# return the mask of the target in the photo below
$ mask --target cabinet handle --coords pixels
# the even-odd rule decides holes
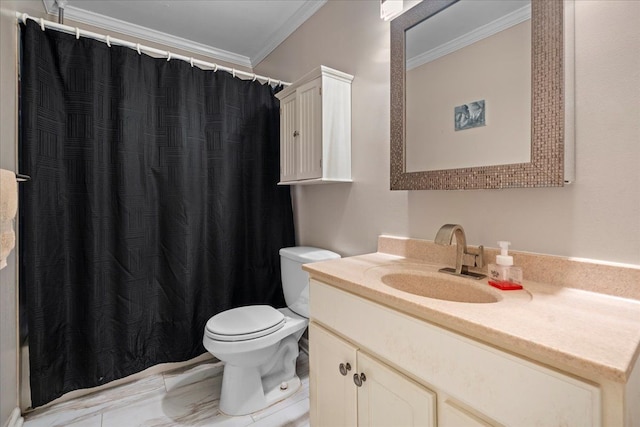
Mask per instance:
[[[298,132],[297,130],[293,132],[293,137],[295,137],[299,136],[300,132],[299,134],[299,130]]]
[[[364,381],[365,382],[366,381],[366,377],[364,373],[361,373],[359,376],[356,372],[353,377],[354,382],[357,387],[361,387]]]
[[[350,363],[347,362],[346,364],[342,363],[340,363],[339,367],[339,371],[341,375],[346,376],[348,372],[349,371],[351,370],[351,366]]]

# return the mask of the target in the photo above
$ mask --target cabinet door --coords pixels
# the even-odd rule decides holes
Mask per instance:
[[[298,134],[295,141],[297,152],[296,156],[297,160],[297,179],[302,180],[322,177],[322,101],[320,92],[321,88],[321,79],[318,78],[310,82],[299,87],[296,91],[296,99],[298,115]]]
[[[490,420],[482,414],[455,401],[449,398],[444,398],[438,410],[438,427],[500,427],[503,426],[494,420]]]
[[[435,426],[436,414],[435,406],[436,398],[434,393],[411,380],[394,370],[359,351],[358,356],[358,374],[364,373],[366,379],[358,389],[358,427],[378,426],[382,427],[393,426]]]
[[[353,381],[353,376],[356,366],[356,348],[312,322],[309,327],[310,365],[310,382],[309,386],[310,400],[310,417],[311,425],[315,427],[351,427],[356,426],[357,420],[357,388]],[[344,376],[340,371],[340,364],[348,364],[352,367]]]
[[[296,141],[298,129],[297,121],[296,94],[293,93],[282,100],[280,106],[280,181],[291,181],[295,180],[297,175],[296,160]]]

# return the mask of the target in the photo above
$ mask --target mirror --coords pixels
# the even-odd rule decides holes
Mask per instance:
[[[564,134],[563,1],[489,1],[425,0],[391,22],[391,190],[426,189],[470,189],[563,186],[564,182]]]

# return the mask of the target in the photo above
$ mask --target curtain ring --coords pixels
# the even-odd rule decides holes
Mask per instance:
[[[235,78],[236,76],[236,71],[233,67],[232,69],[232,77]]]
[[[278,80],[278,85],[279,87],[282,83],[281,80]]]
[[[167,51],[167,61],[168,63],[171,59],[171,52],[169,51]]]
[[[140,43],[137,43],[136,46],[136,50],[139,55],[141,55]]]
[[[268,78],[268,85],[271,85],[271,78]]]
[[[192,68],[194,65],[194,59],[192,56],[190,59],[190,64]]]
[[[45,31],[45,27],[44,20],[43,18],[40,18],[40,26],[42,31]]]
[[[110,39],[110,35],[107,35],[106,38],[106,43],[108,47],[111,47]]]
[[[27,20],[29,16],[27,13],[23,13],[22,16],[22,20],[23,24],[27,25],[26,24]]]
[[[217,72],[218,65],[216,64],[214,64],[214,72]]]
[[[77,41],[80,37],[80,30],[77,26],[76,28],[76,31],[75,32]]]
[[[256,81],[257,77],[258,76],[254,73],[252,81]]]

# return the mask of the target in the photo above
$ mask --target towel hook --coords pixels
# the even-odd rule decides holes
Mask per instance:
[[[138,54],[141,55],[141,52],[140,43],[137,43],[136,45],[136,49]]]
[[[76,28],[76,31],[75,32],[77,41],[80,37],[80,30],[77,26]]]
[[[45,31],[45,27],[44,20],[43,18],[40,18],[40,26],[42,31]]]
[[[109,48],[111,47],[110,39],[110,35],[107,35],[106,38],[106,43]]]

